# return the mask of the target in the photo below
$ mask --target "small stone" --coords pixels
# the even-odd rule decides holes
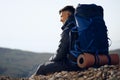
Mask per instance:
[[[77,80],[86,80],[84,78],[78,78]],[[76,80],[76,79],[75,80]]]
[[[119,76],[120,76],[120,71],[117,71],[116,75]]]
[[[94,76],[87,78],[87,80],[92,80],[96,77]]]
[[[57,73],[59,74],[55,75],[55,77],[61,77],[61,73]]]
[[[97,77],[101,77],[102,73],[101,71],[97,73],[96,76]]]
[[[106,72],[102,74],[102,78],[105,79],[106,79],[107,73],[108,72]]]
[[[114,75],[115,72],[114,71],[110,71],[110,75]]]
[[[94,70],[95,71],[97,71],[96,67]]]
[[[83,76],[83,78],[87,78],[87,76]]]
[[[83,73],[79,73],[78,76],[79,77],[83,77],[84,74]]]
[[[99,68],[96,70],[101,71],[102,68]]]
[[[104,68],[108,68],[109,66],[108,65],[104,65]]]

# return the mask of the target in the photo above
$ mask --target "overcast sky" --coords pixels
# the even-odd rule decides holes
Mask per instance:
[[[0,47],[5,47],[9,48],[27,50],[37,52],[56,52],[56,50],[58,47],[60,38],[61,30],[62,23],[59,20],[59,15],[58,13],[59,9],[60,9],[67,5],[73,5],[75,8],[79,3],[83,4],[84,3],[88,4],[89,3],[95,3],[95,4],[103,6],[104,10],[104,19],[106,24],[108,28],[108,35],[112,42],[110,49],[113,49],[120,48],[120,8],[119,10],[120,4],[120,0],[0,0]]]

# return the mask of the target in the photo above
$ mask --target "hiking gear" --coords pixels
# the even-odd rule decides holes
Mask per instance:
[[[107,28],[104,21],[103,16],[103,8],[100,6],[93,4],[79,4],[76,9],[75,12],[75,14],[76,26],[71,30],[70,35],[70,56],[69,54],[70,59],[73,63],[77,64],[77,59],[79,55],[85,53],[89,53],[93,54],[98,58],[96,58],[99,62],[98,54],[103,54],[108,55],[108,41],[107,32]],[[109,58],[109,62],[110,64],[110,60]]]
[[[95,58],[93,54],[87,53],[83,53],[85,54],[81,54],[78,56],[77,63],[80,68],[87,68],[93,66],[95,62]],[[109,63],[109,59],[108,59],[107,55],[101,54],[98,55],[100,62],[96,61],[98,63],[99,63],[100,66],[102,66]],[[109,64],[114,65],[118,65],[119,63],[119,55],[115,53],[111,53],[113,54],[108,54],[110,55],[111,63]]]

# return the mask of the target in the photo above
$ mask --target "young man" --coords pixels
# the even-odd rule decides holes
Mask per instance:
[[[63,24],[63,26],[61,28],[63,31],[61,35],[61,38],[59,46],[57,50],[57,54],[52,57],[51,57],[49,61],[39,66],[39,67],[36,73],[34,74],[37,75],[45,75],[49,73],[59,72],[64,70],[65,71],[72,71],[79,70],[78,66],[74,64],[72,64],[69,60],[69,56],[68,58],[70,45],[69,34],[70,31],[75,25],[74,12],[75,10],[73,6],[65,6],[64,8],[59,11],[60,16],[60,20]]]

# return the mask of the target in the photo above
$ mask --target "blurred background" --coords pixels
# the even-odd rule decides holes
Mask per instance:
[[[108,29],[108,35],[111,40],[110,43],[111,44],[110,49],[111,50],[120,48],[120,21],[120,8],[119,10],[120,4],[119,6],[120,1],[118,0],[75,0],[0,0],[0,47],[3,47],[15,49],[19,49],[37,52],[48,52],[55,53],[57,48],[58,48],[60,37],[61,32],[61,28],[62,24],[59,19],[59,13],[58,13],[60,9],[67,5],[72,5],[75,7],[79,4],[88,4],[93,3],[99,5],[101,5],[104,9],[104,19]]]

